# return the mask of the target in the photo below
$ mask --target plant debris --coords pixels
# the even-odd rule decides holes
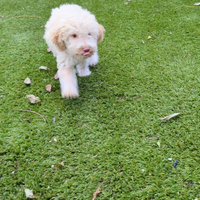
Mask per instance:
[[[148,35],[148,39],[151,39],[153,37],[149,36]]]
[[[178,164],[178,160],[175,160],[174,165],[173,163],[174,168],[176,168]]]
[[[58,74],[57,72],[54,76],[54,79],[57,79],[55,80],[59,79]]]
[[[49,70],[51,69],[45,66],[42,66],[38,68],[41,70]]]
[[[51,84],[47,84],[49,85],[45,85],[47,86],[45,87],[48,92],[51,92]]]
[[[28,85],[32,83],[31,82],[30,78],[26,78],[24,81],[24,83]]]
[[[86,126],[88,124],[83,124],[82,128]]]
[[[159,120],[164,120],[168,121],[169,120],[172,118],[176,117],[177,116],[181,114],[179,113],[174,113],[174,114],[167,116],[163,118],[159,118]]]
[[[196,3],[193,5],[197,6],[200,6],[200,2]]]
[[[30,122],[32,120],[30,119],[24,119],[24,121],[26,121]]]
[[[25,192],[26,198],[35,198],[33,194],[33,190],[25,189]]]
[[[56,165],[57,168],[59,165],[60,165],[64,167],[64,165],[65,167],[64,162],[62,162]]]
[[[47,52],[50,53],[51,52],[50,48],[47,48]]]
[[[12,109],[14,110],[21,111],[34,113],[42,117],[45,123],[46,123],[46,121],[44,117],[40,114],[34,111],[29,110],[17,109]]]
[[[26,97],[30,100],[31,104],[36,104],[36,103],[40,102],[40,101],[39,97],[35,97],[34,95],[30,94],[31,95],[26,95]]]
[[[55,116],[52,120],[54,123],[56,120]]]
[[[2,14],[1,16],[0,14],[0,18],[3,18]]]
[[[93,197],[93,199],[91,200],[95,200],[97,196],[100,192],[100,187],[98,187],[98,189],[94,192]]]

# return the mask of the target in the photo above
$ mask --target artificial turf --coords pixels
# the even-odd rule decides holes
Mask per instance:
[[[100,200],[127,199],[145,200],[150,199],[166,200],[170,199],[189,200],[200,199],[200,158],[199,153],[200,139],[199,135],[200,81],[200,7],[194,5],[195,1],[183,0],[175,0],[171,1],[159,0],[144,1],[140,0],[131,0],[128,5],[124,0],[93,0],[55,1],[51,0],[13,1],[1,0],[0,5],[0,38],[0,147],[0,200],[26,199],[24,189],[31,189],[38,199],[53,199],[66,200],[79,199],[92,199],[93,194],[100,185],[101,190],[96,199]],[[51,9],[65,3],[73,3],[78,4],[91,11],[106,30],[104,41],[99,44],[100,63],[92,70],[90,77],[78,78],[80,97],[76,99],[65,99],[61,98],[59,81],[53,78],[56,71],[56,60],[51,53],[46,52],[47,46],[43,40],[44,26],[50,15]],[[40,103],[32,105],[25,96],[31,93],[40,98]],[[159,118],[174,113],[180,113],[180,115],[168,121],[160,121]],[[42,115],[47,120],[46,124],[40,116],[33,113],[13,110],[20,109],[35,111]],[[29,87],[25,85],[23,80],[28,77],[33,81]],[[51,71],[43,71],[39,70],[40,65],[49,67]],[[45,90],[46,84],[51,84],[53,89],[50,93]],[[175,169],[172,164],[178,159],[178,164]],[[167,160],[172,157],[172,161]]]

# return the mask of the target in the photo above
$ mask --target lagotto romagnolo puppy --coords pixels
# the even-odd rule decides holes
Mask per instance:
[[[93,66],[97,64],[99,59],[97,51],[97,43],[103,40],[105,30],[103,26],[98,23],[94,15],[85,9],[77,5],[71,4],[64,4],[59,7],[52,10],[51,16],[45,26],[45,31],[44,38],[50,49],[53,53],[57,60],[58,76],[60,83],[61,87],[61,91],[62,97],[67,98],[73,98],[79,96],[77,79],[76,74],[76,70],[77,70],[78,75],[82,77],[85,76],[89,76],[91,72],[88,65]],[[74,66],[77,66],[75,70]]]

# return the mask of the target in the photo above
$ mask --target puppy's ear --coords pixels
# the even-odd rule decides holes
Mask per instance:
[[[104,36],[105,29],[104,28],[100,23],[98,26],[98,29],[99,31],[98,38],[97,42],[101,42],[103,40]]]
[[[52,40],[53,42],[57,47],[60,51],[62,51],[66,50],[66,47],[64,41],[62,39],[62,33],[61,29],[59,29],[55,31],[52,35]]]

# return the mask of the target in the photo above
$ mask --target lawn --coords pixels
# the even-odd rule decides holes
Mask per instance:
[[[0,200],[21,200],[26,199],[24,188],[32,190],[35,197],[42,200],[52,199],[63,200],[92,200],[93,194],[99,186],[101,189],[96,200],[132,199],[141,200],[153,199],[158,200],[194,200],[200,199],[200,156],[199,152],[200,140],[200,110],[200,6],[193,6],[196,1],[186,0],[175,0],[171,1],[159,0],[146,1],[142,0],[131,0],[127,5],[125,0],[87,0],[71,0],[67,2],[78,4],[95,14],[98,22],[104,26],[106,30],[105,38],[99,45],[99,52],[100,62],[95,68],[91,68],[92,74],[87,77],[78,77],[80,97],[76,99],[65,99],[61,98],[59,81],[54,79],[56,71],[56,60],[51,53],[47,53],[47,46],[43,38],[44,32],[44,26],[49,17],[52,9],[66,2],[62,0],[34,0],[30,1],[26,0],[15,1],[1,0],[0,5],[0,38],[0,162]],[[32,105],[25,95],[32,94],[40,98],[40,102]],[[180,113],[180,115],[167,121],[162,121],[158,119],[174,113]],[[23,82],[28,76],[31,80],[31,85],[27,86]],[[39,66],[48,66],[51,70],[39,70]],[[47,92],[45,88],[50,83],[52,87],[51,92]],[[13,110],[20,109],[37,112],[45,118],[32,112]],[[177,167],[172,167],[175,160],[179,161]]]

